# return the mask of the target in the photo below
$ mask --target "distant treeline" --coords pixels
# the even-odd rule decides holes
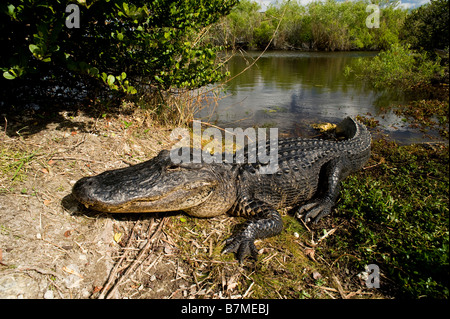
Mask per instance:
[[[388,49],[393,44],[398,43],[404,32],[403,27],[409,11],[398,6],[399,1],[384,0],[374,1],[363,0],[340,2],[335,0],[319,1],[303,5],[297,0],[285,1],[269,6],[265,12],[261,12],[261,7],[257,2],[246,0],[241,0],[228,16],[224,17],[210,29],[210,41],[217,45],[222,45],[228,48],[241,47],[259,49],[265,48],[270,42],[270,49],[290,49],[327,51],[348,50],[379,50]],[[367,6],[373,3],[380,6],[379,27],[368,28],[366,21],[369,16],[375,12]],[[279,28],[274,37],[274,32],[279,24]]]

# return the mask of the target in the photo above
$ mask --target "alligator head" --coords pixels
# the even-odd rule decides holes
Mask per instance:
[[[137,212],[159,212],[185,210],[190,215],[200,217],[210,217],[224,213],[229,210],[236,198],[236,187],[235,183],[236,171],[231,165],[183,162],[176,164],[171,160],[169,151],[163,150],[154,159],[129,167],[107,171],[96,176],[82,178],[74,185],[72,193],[75,198],[87,207],[99,211],[120,213]]]

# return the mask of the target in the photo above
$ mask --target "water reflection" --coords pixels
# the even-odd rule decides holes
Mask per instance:
[[[405,141],[421,138],[421,133],[413,131],[397,116],[389,110],[390,106],[402,102],[401,94],[378,93],[366,87],[361,80],[351,76],[347,78],[344,74],[345,66],[351,66],[360,57],[369,59],[377,54],[372,52],[334,52],[330,53],[320,52],[300,52],[272,51],[264,54],[254,66],[228,83],[221,99],[211,115],[205,110],[197,116],[214,122],[223,127],[236,127],[263,126],[278,127],[281,133],[296,135],[310,131],[309,124],[324,121],[337,122],[347,116],[351,116],[371,114],[383,127],[386,133],[396,140]],[[235,55],[227,65],[232,76],[239,73],[257,58],[260,52],[251,52],[244,55]]]

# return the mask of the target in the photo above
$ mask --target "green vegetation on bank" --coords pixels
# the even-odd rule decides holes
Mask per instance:
[[[131,105],[150,109],[156,118],[180,123],[190,120],[194,109],[191,97],[186,92],[221,80],[227,75],[217,54],[218,50],[240,46],[252,48],[264,48],[270,43],[272,49],[334,50],[385,50],[361,73],[377,86],[396,85],[405,81],[412,87],[414,81],[429,82],[432,74],[441,73],[432,52],[435,48],[443,49],[448,40],[448,0],[432,0],[430,4],[409,12],[398,6],[399,2],[390,0],[318,1],[303,6],[299,0],[281,1],[270,5],[266,12],[261,12],[258,2],[248,0],[208,1],[199,0],[179,1],[164,0],[154,1],[99,0],[78,2],[81,28],[67,28],[66,23],[68,1],[12,0],[0,5],[0,41],[5,49],[0,54],[1,85],[0,102],[10,111],[20,109],[20,105],[34,103],[41,107],[58,108],[67,103],[77,105],[81,103],[109,105],[132,101]],[[367,6],[372,3],[380,5],[380,22],[378,27],[368,28],[365,22],[374,11]],[[422,49],[428,52],[426,56],[421,54]],[[401,56],[391,56],[399,51]]]
[[[230,47],[241,46],[253,48],[265,48],[273,37],[270,48],[275,49],[291,49],[332,51],[341,50],[373,50],[388,49],[392,44],[400,42],[400,30],[409,12],[397,6],[398,1],[372,1],[364,0],[340,2],[333,0],[312,2],[304,6],[297,0],[285,1],[270,5],[265,12],[260,12],[261,8],[258,3],[248,0],[242,0],[230,13],[214,26],[210,33],[210,38],[214,43]],[[380,22],[378,28],[367,28],[366,21],[374,11],[367,8],[370,3],[380,4]]]
[[[448,0],[431,0],[430,4],[422,6],[414,10],[407,16],[401,29],[401,38],[406,40],[416,49],[422,49],[426,51],[431,52],[436,49],[444,49],[449,47],[449,5]]]
[[[444,74],[444,68],[440,65],[441,60],[438,56],[437,59],[431,59],[427,53],[422,53],[411,49],[409,44],[403,45],[395,43],[387,50],[381,52],[371,60],[365,59],[359,59],[355,67],[359,76],[369,82],[376,89],[390,88],[405,89],[409,89],[420,84],[428,84],[434,78],[441,78]],[[347,73],[352,71],[349,67],[346,70]]]
[[[441,145],[422,145],[400,146],[384,140],[374,141],[372,160],[378,162],[371,167],[348,178],[344,184],[337,210],[346,218],[345,225],[333,238],[335,242],[329,243],[329,253],[336,257],[348,255],[343,259],[361,265],[373,263],[378,264],[385,276],[384,281],[400,295],[417,298],[422,297],[448,298],[449,270],[449,160],[448,147]]]

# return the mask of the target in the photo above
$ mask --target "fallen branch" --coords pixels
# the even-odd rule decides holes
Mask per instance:
[[[102,290],[98,298],[99,299],[104,299],[107,291],[109,288],[116,275],[123,260],[124,260],[128,250],[125,250],[125,252],[121,257],[119,261],[118,261],[113,269],[110,273],[107,283],[104,285]],[[126,248],[128,248],[131,246],[133,234],[136,227],[139,222],[139,221],[134,224],[134,225],[128,240]]]
[[[140,264],[145,254],[149,248],[151,244],[156,237],[156,236],[160,234],[160,229],[161,231],[162,227],[166,220],[165,216],[159,224],[157,229],[152,233],[150,235],[150,230],[153,225],[154,221],[154,219],[152,219],[152,221],[149,227],[148,232],[148,238],[147,242],[138,255],[131,265],[130,265],[126,271],[117,281],[113,287],[108,293],[106,296],[107,299],[113,298],[112,297],[119,286],[123,280],[129,276],[130,274],[134,272],[136,266]]]
[[[332,276],[337,286],[337,288],[339,292],[339,293],[343,299],[347,299],[347,295],[346,295],[340,282],[338,278],[334,275]]]

